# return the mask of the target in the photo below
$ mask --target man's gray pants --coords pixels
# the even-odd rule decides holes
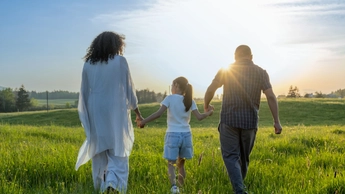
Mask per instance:
[[[225,124],[221,123],[218,128],[220,137],[221,150],[224,163],[227,169],[228,174],[235,194],[244,194],[244,185],[243,181],[246,176],[249,164],[249,156],[254,145],[257,129],[258,128],[252,129],[243,129],[231,127]]]

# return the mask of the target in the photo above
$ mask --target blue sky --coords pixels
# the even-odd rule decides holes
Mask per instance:
[[[55,1],[29,0],[0,1],[0,86],[19,88],[23,83],[27,90],[44,91],[60,90],[79,91],[82,67],[83,63],[82,58],[91,42],[102,31],[114,31],[125,35],[127,44],[124,56],[128,59],[136,89],[149,89],[158,92],[168,91],[173,79],[179,76],[185,76],[194,87],[195,97],[202,97],[217,71],[233,62],[233,54],[236,47],[241,44],[248,44],[252,49],[255,63],[268,71],[275,94],[286,94],[290,85],[299,87],[301,94],[319,91],[326,93],[345,87],[345,1],[282,0],[278,1],[268,0],[257,1],[253,0],[234,1],[220,0],[107,0],[97,1],[79,0],[69,1],[65,0]]]

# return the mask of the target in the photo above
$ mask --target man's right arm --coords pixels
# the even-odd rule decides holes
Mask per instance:
[[[207,112],[211,109],[209,108],[214,108],[209,106],[211,106],[210,103],[213,98],[216,91],[220,86],[221,88],[221,84],[218,82],[214,80],[213,81],[207,89],[207,90],[204,97],[204,112]]]
[[[282,130],[281,124],[280,124],[278,108],[278,103],[275,95],[272,89],[273,88],[269,88],[264,91],[264,93],[266,96],[268,104],[272,114],[274,120],[274,124],[275,132],[276,134],[280,134]]]
[[[207,90],[204,97],[204,112],[207,112],[214,108],[210,103],[213,98],[216,91],[219,88],[223,85],[224,77],[224,73],[225,73],[224,69],[220,69],[217,73],[215,77],[212,82],[207,89]]]

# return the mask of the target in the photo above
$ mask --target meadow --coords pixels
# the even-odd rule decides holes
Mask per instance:
[[[48,102],[49,104],[58,105],[66,105],[66,103],[74,104],[78,99],[49,99]],[[45,99],[36,99],[38,103],[38,105],[45,105],[47,104],[47,100]]]
[[[261,194],[288,194],[292,193],[321,194],[345,194],[345,99],[279,99],[280,115],[283,131],[281,135],[275,135],[272,125],[272,119],[266,100],[261,103],[259,128],[255,145],[251,155],[251,161],[248,174],[245,182],[250,193]],[[93,190],[90,162],[82,166],[77,172],[74,168],[78,152],[85,138],[84,131],[79,122],[77,109],[60,110],[14,113],[0,113],[0,193],[12,194],[81,193],[89,194],[98,193]],[[214,102],[216,110],[212,116],[202,121],[197,121],[193,116],[191,122],[194,147],[194,158],[186,162],[187,179],[181,193],[192,194],[231,194],[232,190],[221,156],[217,128],[221,102]],[[164,136],[166,128],[166,113],[160,118],[150,123],[143,129],[135,128],[135,143],[130,159],[130,169],[128,194],[169,193],[170,187],[167,174],[167,163],[162,157]],[[158,109],[159,104],[142,104],[140,108],[144,118]],[[198,109],[202,110],[201,102]]]
[[[49,99],[48,102],[49,105],[60,106],[65,106],[67,102],[68,103],[71,105],[75,105],[75,101],[79,100],[77,99]],[[45,99],[36,99],[38,103],[38,106],[46,105],[47,104],[47,100]]]

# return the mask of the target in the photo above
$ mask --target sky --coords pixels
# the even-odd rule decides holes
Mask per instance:
[[[345,0],[245,0],[239,1],[217,0],[104,0],[100,1],[82,0],[63,0],[57,1],[35,0],[12,0],[10,1],[0,1],[0,86],[14,88],[18,88],[23,84],[28,91],[44,91],[65,90],[79,93],[84,56],[93,39],[103,31],[112,31],[125,35],[126,46],[124,55],[127,59],[136,89],[146,89],[169,94],[169,87],[174,79],[180,76],[185,76],[194,89],[194,97],[202,97],[218,70],[234,62],[234,49],[244,43],[252,48],[253,61],[268,72],[275,95],[287,95],[290,86],[297,86],[302,94],[318,92],[327,93],[345,88]],[[220,88],[216,94],[222,93]]]

